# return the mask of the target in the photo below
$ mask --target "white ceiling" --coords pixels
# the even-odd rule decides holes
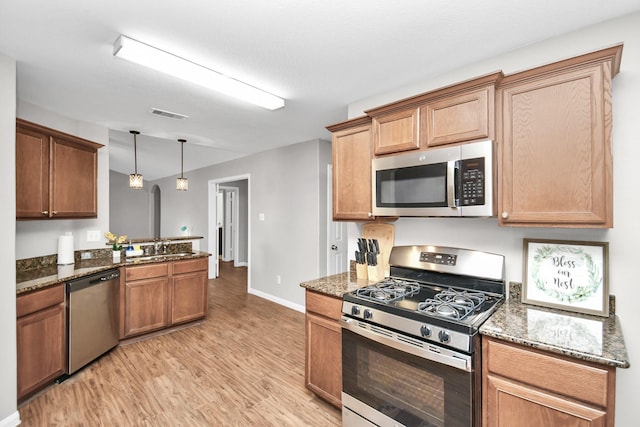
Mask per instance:
[[[640,10],[640,0],[540,0],[518,1],[482,0],[347,0],[181,0],[109,0],[1,0],[0,5],[0,52],[17,59],[18,99],[78,120],[104,125],[110,129],[110,169],[127,174],[133,171],[133,142],[129,129],[138,129],[138,169],[148,180],[179,174],[180,145],[175,140],[185,137],[185,171],[278,147],[318,138],[331,139],[324,126],[346,119],[347,104],[426,79],[479,60],[608,19]],[[238,101],[113,57],[113,43],[121,33],[252,84],[286,99],[285,108],[270,111]],[[188,115],[186,120],[162,118],[149,113],[152,107]]]

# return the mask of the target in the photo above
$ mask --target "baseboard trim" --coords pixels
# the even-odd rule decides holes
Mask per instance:
[[[248,289],[248,293],[249,293],[287,307],[296,311],[304,313],[305,311],[305,307],[301,305],[293,303],[292,302],[273,295],[252,289]]]
[[[20,425],[21,421],[20,419],[20,415],[18,411],[15,411],[14,413],[2,420],[0,420],[0,427],[14,427]]]

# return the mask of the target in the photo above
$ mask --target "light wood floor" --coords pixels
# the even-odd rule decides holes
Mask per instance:
[[[209,316],[199,325],[141,341],[120,346],[61,384],[55,385],[18,408],[23,426],[341,426],[340,411],[311,394],[304,386],[304,314],[246,293],[246,268],[235,268],[223,262],[220,278],[209,281]]]

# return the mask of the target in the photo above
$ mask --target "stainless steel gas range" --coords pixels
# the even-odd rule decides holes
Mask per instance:
[[[480,426],[480,338],[477,330],[505,298],[504,256],[466,249],[434,246],[397,246],[390,253],[390,277],[380,282],[344,295],[342,307],[343,426]]]

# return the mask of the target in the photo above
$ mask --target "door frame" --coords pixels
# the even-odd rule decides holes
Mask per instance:
[[[217,216],[217,195],[219,190],[219,186],[227,182],[243,180],[247,180],[247,210],[248,218],[251,219],[251,183],[250,174],[244,174],[216,179],[208,181],[208,252],[212,254],[209,258],[209,279],[214,279],[219,276],[218,247]],[[251,276],[249,273],[251,265],[251,221],[249,220],[247,226],[247,288],[251,289]],[[237,241],[235,251],[237,252]]]

